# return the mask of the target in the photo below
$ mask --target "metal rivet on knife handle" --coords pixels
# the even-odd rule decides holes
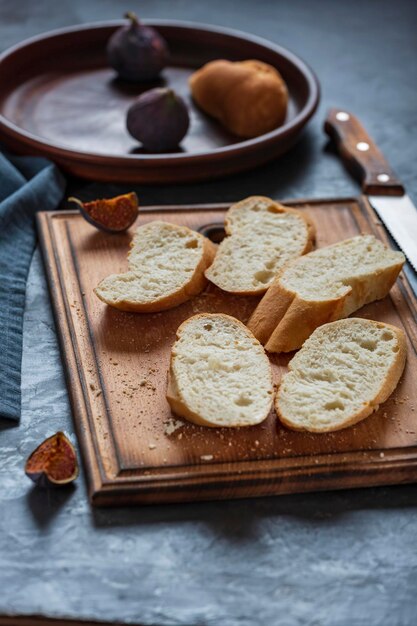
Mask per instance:
[[[336,119],[343,122],[348,121],[350,118],[349,114],[343,111],[340,111],[336,113]]]

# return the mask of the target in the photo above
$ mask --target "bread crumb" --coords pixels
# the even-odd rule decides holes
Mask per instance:
[[[379,454],[380,458],[384,458],[385,456],[386,455],[382,452],[380,452],[380,456]]]
[[[213,455],[203,455],[199,457],[201,458],[200,459],[204,461],[210,461],[214,459]]]
[[[148,446],[150,450],[152,450],[156,448],[156,444],[153,443],[149,443],[149,446]]]
[[[165,422],[165,434],[169,436],[184,425],[182,421],[171,418]]]

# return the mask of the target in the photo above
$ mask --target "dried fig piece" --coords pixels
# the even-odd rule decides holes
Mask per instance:
[[[76,203],[80,208],[80,212],[86,220],[97,228],[104,231],[112,233],[118,233],[127,230],[135,221],[138,215],[138,199],[136,193],[133,192],[108,199],[99,199],[88,202],[83,202],[77,198],[73,197],[68,198],[68,201]]]
[[[27,460],[25,467],[25,472],[28,477],[40,487],[46,487],[67,485],[72,482],[77,478],[79,471],[75,449],[63,432],[60,431],[43,441],[32,453]]]

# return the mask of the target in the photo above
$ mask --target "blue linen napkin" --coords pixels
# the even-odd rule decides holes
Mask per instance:
[[[66,185],[65,179],[54,165],[45,159],[37,157],[16,157],[0,153],[0,417],[19,421],[21,406],[21,370],[23,318],[27,277],[32,256],[36,244],[35,213],[39,210],[54,210],[63,198]]]

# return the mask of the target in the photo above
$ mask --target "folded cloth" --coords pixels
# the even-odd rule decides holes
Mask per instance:
[[[22,337],[26,284],[30,264],[36,241],[35,221],[34,217],[37,210],[54,210],[63,198],[66,182],[57,168],[45,159],[37,157],[16,157],[0,153],[0,417],[16,420],[20,419],[21,399],[20,384],[21,380]]]

